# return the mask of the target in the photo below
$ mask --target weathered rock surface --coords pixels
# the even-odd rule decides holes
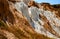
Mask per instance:
[[[60,10],[53,7],[53,6],[48,3],[42,3],[40,4],[35,2],[31,0],[0,0],[0,35],[1,37],[0,38],[3,39],[48,39],[52,38],[59,39],[60,39],[60,17],[59,13],[60,13],[59,11]],[[51,37],[49,38],[47,37]]]
[[[34,28],[29,24],[31,22],[29,21],[31,19],[29,15],[28,6],[27,5],[25,6],[25,4],[23,2],[20,2],[20,6],[18,6],[18,8],[17,8],[17,6],[15,6],[15,3],[11,2],[15,0],[0,0],[0,39],[51,39],[41,34],[39,34],[34,30]],[[18,9],[20,7],[20,10]],[[26,9],[25,11],[24,9]],[[18,2],[17,2],[18,3]],[[24,8],[24,9],[23,8]],[[24,10],[24,11],[23,10]],[[26,14],[25,14],[26,13]]]
[[[37,26],[36,28],[37,30],[36,31],[39,32],[40,31],[40,33],[42,33],[41,30],[42,29],[42,31],[45,31],[46,33],[43,33],[43,34],[47,34],[47,36],[49,36],[49,37],[55,37],[55,36],[60,37],[60,33],[59,32],[60,32],[59,26],[60,27],[60,18],[58,14],[60,13],[59,10],[53,7],[52,7],[52,5],[49,4],[49,3],[36,4],[36,3],[32,2],[29,3],[30,7],[31,10],[30,10],[30,13],[31,13],[32,17],[31,18],[35,21],[35,23],[37,23],[35,20],[35,19],[38,19],[38,24],[35,25]],[[37,7],[38,8],[38,12],[37,9],[35,9],[34,7]],[[34,6],[32,9],[31,6]],[[42,25],[44,28],[41,27]],[[32,15],[34,13],[34,15]],[[35,17],[35,16],[37,16]],[[36,18],[34,19],[34,18]],[[54,35],[56,35],[54,36]],[[37,6],[38,6],[38,7]],[[38,17],[39,16],[39,17]],[[33,18],[32,17],[33,17]],[[40,26],[39,25],[40,25]],[[39,27],[38,27],[39,26]],[[38,28],[37,27],[38,27]],[[39,28],[40,27],[40,28]],[[45,28],[45,29],[44,28]],[[51,35],[52,34],[52,35]],[[57,38],[56,39],[57,39]]]
[[[59,21],[60,21],[59,19],[60,19],[60,18],[58,14],[59,14],[59,10],[57,10],[55,11],[55,8],[54,7],[52,7],[52,5],[49,4],[49,3],[42,3],[42,4],[35,3],[34,1],[31,1],[28,3],[28,7],[25,4],[22,3],[22,4],[21,3],[17,3],[15,4],[15,7],[17,7],[17,9],[18,11],[24,12],[24,13],[22,13],[28,20],[32,27],[35,29],[35,31],[42,34],[47,35],[48,37],[53,37],[57,39],[57,37],[60,38],[60,29],[59,28],[60,28],[59,24],[60,25],[60,22]],[[27,9],[24,9],[24,7]],[[22,6],[22,5],[24,5]],[[23,7],[23,6],[25,6]],[[27,10],[25,11],[25,10]],[[25,12],[27,12],[25,13]],[[19,6],[20,5],[20,6]],[[27,7],[27,8],[26,7]],[[56,17],[57,16],[57,17]]]

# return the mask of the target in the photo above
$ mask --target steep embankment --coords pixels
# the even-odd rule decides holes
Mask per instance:
[[[41,34],[36,33],[31,25],[29,24],[30,22],[29,23],[27,19],[29,18],[26,18],[25,14],[23,14],[25,15],[21,14],[25,12],[18,11],[15,6],[15,1],[18,2],[20,1],[12,0],[14,1],[10,0],[0,0],[0,39],[51,39]],[[21,8],[22,8],[22,7],[21,6]],[[24,11],[25,11],[25,10],[24,9]]]
[[[41,3],[39,4],[33,1],[30,1],[28,4],[29,8],[30,6],[29,10],[29,14],[31,18],[34,25],[35,29],[38,33],[41,33],[50,37],[56,37],[60,37],[60,32],[59,34],[60,30],[60,14],[59,16],[60,12],[59,11],[60,9],[56,8],[55,8],[51,5],[48,3]],[[57,39],[58,38],[56,38],[56,39]]]

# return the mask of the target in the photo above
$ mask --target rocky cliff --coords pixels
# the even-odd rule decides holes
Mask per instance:
[[[57,9],[53,6],[48,3],[37,3],[31,0],[0,0],[0,39],[60,39],[60,32],[59,34],[60,30],[60,17],[59,12],[60,14],[59,9]]]

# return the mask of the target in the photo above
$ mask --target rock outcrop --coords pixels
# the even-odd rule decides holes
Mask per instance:
[[[48,30],[46,31],[48,33],[51,33],[50,35],[47,34],[49,37],[50,35],[52,36],[51,34],[54,34],[55,36],[60,37],[60,33],[59,32],[60,32],[59,26],[60,24],[59,24],[60,22],[59,21],[60,21],[59,13],[60,13],[59,10],[53,7],[52,7],[52,5],[50,5],[49,3],[41,3],[41,4],[38,4],[34,2],[30,2],[28,5],[31,7],[31,6],[34,6],[33,8],[31,8],[31,10],[29,9],[31,12],[30,13],[31,13],[32,17],[31,18],[35,21],[35,23],[37,23],[36,26],[38,26],[36,27],[37,30],[36,30],[37,32],[41,31],[42,28],[41,26],[43,25],[43,26],[45,29],[43,29],[43,32],[44,30]],[[34,8],[34,7],[37,7],[38,8],[38,10]],[[36,22],[36,20],[35,19],[38,19],[38,21]],[[34,13],[34,15],[32,15]],[[33,19],[34,17],[35,19]],[[39,32],[42,33],[42,32]],[[41,21],[39,22],[39,21]],[[37,6],[38,6],[38,7]],[[36,17],[35,17],[36,16]],[[38,16],[39,16],[39,17]],[[32,18],[33,17],[33,18]],[[38,23],[37,22],[38,22]],[[39,26],[40,25],[40,26]],[[38,28],[37,27],[38,27]],[[40,27],[40,28],[39,28]],[[44,33],[43,34],[44,34]],[[46,33],[45,33],[46,34]],[[55,34],[54,34],[55,33]],[[54,37],[54,36],[53,37]]]
[[[27,17],[25,13],[28,13],[27,11],[28,5],[25,12],[22,11],[24,10],[22,10],[18,11],[15,5],[15,2],[12,2],[12,0],[0,0],[0,39],[51,39],[41,34],[38,34],[29,23],[28,20],[29,22],[28,18],[30,17]],[[20,3],[23,4],[25,3],[22,2]],[[22,8],[22,6],[21,4],[21,8],[22,9],[25,7]],[[19,8],[19,7],[18,6],[18,8]],[[29,14],[27,14],[27,15],[28,15]]]
[[[49,39],[53,38],[58,39],[59,38],[60,39],[60,20],[59,9],[57,9],[53,6],[48,3],[37,3],[32,0],[0,0],[0,38],[3,39]]]

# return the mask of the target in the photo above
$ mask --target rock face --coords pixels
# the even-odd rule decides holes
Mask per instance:
[[[59,32],[60,32],[59,27],[55,27],[55,26],[59,26],[59,23],[60,23],[59,21],[59,18],[58,17],[56,17],[56,13],[55,13],[56,11],[55,11],[55,8],[53,7],[49,4],[48,3],[42,3],[42,4],[35,3],[34,1],[31,1],[28,3],[28,7],[26,5],[22,3],[20,6],[19,5],[21,2],[20,3],[17,3],[15,5],[16,6],[18,11],[21,11],[22,10],[22,12],[24,12],[24,13],[22,13],[28,20],[31,25],[35,29],[36,32],[49,36],[49,37],[60,37],[60,35],[59,35],[60,33]],[[24,9],[24,7],[28,9]],[[57,19],[54,21],[54,19]],[[22,5],[24,5],[24,7]],[[55,25],[58,24],[58,25]],[[45,7],[45,6],[47,6]],[[18,7],[20,7],[18,8]],[[30,7],[28,8],[28,7]],[[25,11],[25,10],[27,10]],[[58,12],[58,10],[57,11]],[[28,12],[26,13],[26,12]],[[55,23],[57,23],[55,24]],[[18,6],[17,5],[18,5]],[[21,6],[22,6],[22,7]],[[52,11],[53,10],[53,11]],[[25,13],[25,14],[24,13]],[[57,14],[58,14],[58,13]],[[54,29],[55,28],[55,29]]]
[[[59,10],[56,10],[55,12],[55,8],[49,4],[47,3],[40,4],[35,2],[31,0],[0,0],[0,38],[3,39],[49,39],[53,38],[58,39],[59,38],[60,39],[60,32],[59,34],[60,30],[60,16],[57,14],[59,14]],[[51,38],[48,38],[49,37]]]
[[[28,6],[24,4],[23,2],[20,2],[20,5],[21,7],[20,7],[20,10],[18,8],[19,8],[19,5],[17,9],[17,6],[15,6],[15,3],[12,2],[12,1],[9,1],[9,0],[0,0],[0,39],[44,39],[45,38],[45,39],[51,39],[41,34],[38,34],[29,23],[28,21],[29,21],[29,19],[30,18],[28,14]],[[26,9],[25,11],[24,9]],[[22,7],[23,6],[23,8]],[[23,8],[25,8],[23,9]],[[18,3],[18,2],[17,2]],[[23,10],[24,10],[24,11]],[[26,14],[25,13],[26,13]],[[27,15],[27,16],[26,15]],[[27,17],[28,16],[28,17]]]
[[[60,18],[58,14],[60,13],[58,9],[56,10],[56,8],[52,7],[52,5],[49,4],[49,3],[42,3],[42,4],[37,4],[33,2],[33,3],[31,2],[31,4],[29,3],[29,5],[32,5],[30,6],[30,9],[29,9],[32,16],[31,16],[31,19],[35,20],[33,21],[36,27],[35,28],[37,32],[39,32],[48,36],[50,37],[55,37],[55,36],[60,37],[60,33],[59,32],[60,32],[60,29],[59,29],[60,26],[59,26],[60,25],[59,23],[60,23],[59,21],[60,21]],[[34,7],[37,7],[38,8],[38,10],[36,9]],[[35,6],[31,8],[31,6]],[[36,21],[35,19],[37,19],[38,21]],[[33,15],[33,13],[35,14]],[[56,14],[56,13],[58,13]],[[41,26],[43,26],[41,27]],[[54,35],[56,35],[54,36]],[[38,6],[38,7],[37,6]],[[33,17],[33,18],[32,18]],[[44,29],[45,28],[45,29]],[[45,31],[45,32],[44,32]],[[42,33],[43,32],[43,33]],[[57,38],[56,39],[57,39]]]

